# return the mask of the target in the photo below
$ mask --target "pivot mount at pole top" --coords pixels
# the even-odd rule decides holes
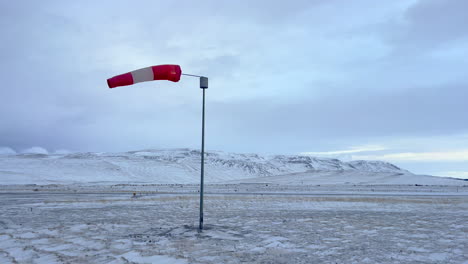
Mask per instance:
[[[200,77],[200,88],[203,89],[207,89],[208,87],[208,78],[206,77]]]

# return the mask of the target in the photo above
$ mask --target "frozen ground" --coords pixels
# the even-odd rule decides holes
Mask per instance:
[[[196,229],[198,218],[197,185],[28,185],[0,186],[0,263],[468,263],[468,187],[396,185],[356,186],[335,185],[323,186],[290,186],[259,184],[235,184],[231,185],[208,185],[205,205],[206,230],[199,234]]]

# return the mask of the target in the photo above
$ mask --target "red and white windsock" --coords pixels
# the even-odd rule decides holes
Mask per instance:
[[[125,86],[134,84],[140,82],[150,81],[157,80],[166,80],[175,82],[179,81],[182,73],[180,65],[158,65],[140,69],[123,74],[115,76],[111,78],[107,79],[107,81],[109,88],[114,88],[120,86]]]

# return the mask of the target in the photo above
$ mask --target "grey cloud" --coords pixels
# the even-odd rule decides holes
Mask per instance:
[[[211,115],[215,116],[217,126],[210,128],[224,137],[228,136],[238,142],[246,141],[245,145],[261,144],[265,147],[301,150],[299,146],[303,149],[311,149],[325,141],[333,141],[337,139],[347,139],[351,142],[365,142],[365,138],[384,138],[412,136],[425,136],[461,133],[468,130],[468,118],[464,111],[468,94],[465,84],[456,84],[446,87],[422,87],[395,93],[388,92],[383,94],[377,92],[364,94],[352,93],[330,96],[316,100],[312,98],[297,101],[293,104],[274,103],[267,98],[229,104],[217,105]]]
[[[468,20],[465,11],[468,7],[468,2],[461,0],[452,0],[448,1],[440,0],[427,0],[423,1],[419,1],[408,9],[401,18],[399,17],[393,18],[385,23],[380,33],[384,36],[395,49],[393,56],[400,54],[404,56],[412,56],[440,48],[445,48],[445,45],[458,41],[465,41],[468,34],[468,30],[466,26]]]
[[[465,12],[468,8],[468,2],[461,0],[451,0],[447,1],[441,0],[429,0],[427,1],[421,1],[408,10],[405,16],[409,24],[406,34],[423,42],[443,42],[468,36],[468,30],[466,26],[468,19]]]

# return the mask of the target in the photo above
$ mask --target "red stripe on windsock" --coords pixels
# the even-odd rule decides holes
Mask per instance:
[[[131,72],[115,76],[111,78],[107,79],[107,81],[109,88],[114,88],[120,86],[125,86],[134,84],[133,78]]]
[[[178,65],[159,65],[157,66],[152,66],[152,68],[154,76],[154,80],[168,80],[174,82],[178,82],[180,79],[182,71],[181,72],[181,67]]]

